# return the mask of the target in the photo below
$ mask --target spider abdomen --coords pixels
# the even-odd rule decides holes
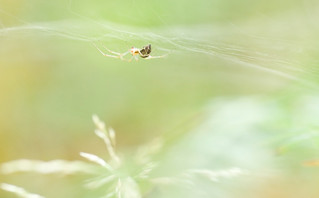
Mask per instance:
[[[140,51],[140,55],[142,58],[146,58],[149,57],[149,56],[151,52],[151,44],[148,45],[143,47]]]

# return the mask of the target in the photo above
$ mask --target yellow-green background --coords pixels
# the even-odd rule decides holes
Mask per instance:
[[[301,109],[306,106],[311,109],[316,107],[318,87],[319,23],[319,2],[307,0],[260,1],[244,0],[222,0],[172,1],[164,0],[86,1],[0,0],[0,162],[24,158],[45,160],[60,159],[72,160],[79,159],[78,152],[83,150],[105,155],[104,147],[93,134],[92,114],[97,114],[117,131],[119,151],[145,143],[158,136],[166,138],[169,145],[178,144],[183,138],[183,134],[189,134],[206,119],[210,104],[228,106],[227,102],[250,98],[260,106],[276,109],[262,120],[264,130],[257,129],[247,136],[247,144],[232,144],[231,150],[251,145],[260,144],[276,157],[276,149],[287,139],[294,135],[317,131],[315,110],[311,117],[307,111],[303,114]],[[317,183],[316,168],[304,168],[302,164],[304,160],[316,158],[317,144],[313,138],[307,138],[303,145],[289,151],[275,166],[280,170],[291,170],[290,176],[298,175],[300,182],[292,182],[288,179],[271,179],[257,191],[275,193],[266,197],[290,197],[289,189],[295,197],[311,196],[319,194],[311,184]],[[132,46],[141,47],[151,42],[153,49],[152,55],[169,54],[166,58],[134,61],[130,63],[102,56],[91,43],[100,43],[117,52],[124,52]],[[34,183],[38,185],[44,180],[41,192],[54,196],[58,188],[62,197],[89,196],[80,193],[83,188],[77,188],[67,179],[55,179],[47,181],[46,177],[40,176]],[[224,126],[228,126],[240,117],[245,117],[247,109],[244,104],[242,108],[233,108],[235,117],[222,118]],[[10,182],[26,186],[27,176],[5,176],[0,182]],[[184,154],[193,138],[189,137],[174,157]],[[219,149],[210,143],[202,144],[198,141],[197,146],[205,150]],[[277,182],[282,188],[271,189],[267,184]],[[231,140],[233,135],[226,130],[222,136]],[[240,153],[229,153],[235,158],[240,158]],[[220,150],[219,155],[227,155],[228,151]],[[254,158],[249,158],[249,164],[257,163]],[[12,196],[4,192],[0,192],[1,197]],[[168,149],[163,151],[163,157],[170,154]],[[204,159],[210,157],[204,154],[197,153]],[[250,141],[249,136],[258,138]],[[49,185],[54,187],[42,189]],[[304,118],[305,122],[297,123]],[[307,96],[315,98],[308,100]],[[257,107],[247,105],[253,109]]]

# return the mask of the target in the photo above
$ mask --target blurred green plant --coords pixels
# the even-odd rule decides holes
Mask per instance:
[[[254,1],[220,0],[178,1],[137,0],[115,1],[80,1],[5,0],[0,2],[0,161],[19,165],[21,170],[44,174],[53,173],[74,175],[58,182],[41,182],[41,175],[37,183],[30,183],[30,175],[4,175],[3,181],[25,187],[40,194],[56,197],[99,197],[112,192],[119,196],[119,186],[135,191],[135,196],[158,198],[166,197],[183,198],[239,197],[282,198],[318,197],[317,185],[318,147],[318,61],[319,49],[316,45],[319,36],[318,13],[318,2],[312,0]],[[106,129],[105,133],[109,140],[105,141],[105,135],[98,133],[107,146],[108,153],[113,153],[110,162],[89,153],[80,154],[95,164],[73,160],[79,157],[75,153],[85,145],[95,153],[104,151],[85,133],[91,128],[86,120],[95,111],[117,129],[117,148],[123,149],[124,156],[112,150],[112,130]],[[143,46],[151,42],[155,55],[169,54],[168,58],[129,64],[125,62],[104,57],[91,45],[98,40],[112,50],[122,52],[133,46]],[[148,170],[147,163],[135,158],[159,144],[149,141],[158,136],[162,137],[164,143],[161,151],[149,160],[159,162],[156,167],[151,167],[150,178],[136,178],[135,171]],[[24,196],[29,193],[19,187],[3,184],[2,189]],[[83,180],[94,186],[102,186],[92,191],[83,190],[77,182]],[[49,161],[25,160],[11,161],[24,157],[31,159],[67,159]],[[131,150],[144,142],[150,143],[138,148],[136,155]],[[86,171],[85,178],[77,178],[78,173]],[[107,167],[115,172],[107,176]],[[213,100],[212,106],[205,106]]]
[[[115,151],[115,133],[112,128],[106,129],[105,124],[94,114],[93,120],[97,128],[94,133],[104,141],[111,160],[107,162],[103,159],[93,154],[81,152],[80,155],[98,166],[93,166],[90,164],[83,162],[76,161],[70,162],[62,160],[56,160],[48,162],[29,160],[18,160],[2,164],[0,169],[3,174],[9,174],[17,172],[36,172],[42,174],[51,174],[56,173],[65,175],[78,173],[93,174],[93,178],[86,181],[85,187],[92,189],[96,189],[106,185],[108,185],[105,195],[100,196],[106,198],[112,197],[125,198],[140,198],[141,196],[140,190],[137,181],[149,178],[149,174],[156,166],[155,162],[150,160],[149,154],[155,151],[150,148],[139,153],[140,155],[136,156],[137,164],[126,164],[117,155]],[[14,192],[21,197],[30,198],[33,196],[20,189],[6,184],[2,184],[2,189],[9,191]],[[158,145],[155,149],[159,149]]]

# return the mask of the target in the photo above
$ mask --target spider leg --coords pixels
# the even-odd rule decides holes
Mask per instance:
[[[167,56],[168,55],[157,56],[153,56],[149,55],[149,56],[144,59],[148,59],[159,58],[163,58]]]
[[[115,52],[111,50],[104,46],[102,47],[107,50],[109,52],[116,55],[120,56],[121,54],[122,53]]]
[[[117,55],[122,59],[121,57],[123,57],[129,53],[129,51],[127,51],[123,53],[121,53],[115,52],[109,49],[104,46],[103,45],[104,49],[105,49],[109,52],[113,54]]]
[[[113,54],[116,54],[114,55],[106,54],[94,43],[91,44],[95,45],[93,46],[97,48],[100,53],[104,56],[115,58],[118,58],[122,60],[126,60],[122,58],[124,57],[123,56],[127,55],[129,52],[129,51],[122,53],[115,52],[111,50],[110,50],[104,46],[103,45],[104,49],[105,49],[109,52]]]
[[[115,58],[120,58],[120,56],[118,56],[106,54],[99,48],[96,44],[92,43],[95,48],[97,48],[98,51],[104,56]]]
[[[132,56],[128,61],[129,62],[131,62],[134,57],[136,60],[137,57],[136,56]]]
[[[119,58],[123,60],[125,60],[122,58],[130,52],[128,51],[126,52],[125,52],[121,54],[119,54]]]
[[[122,58],[129,53],[129,51],[123,52],[125,53],[121,53],[115,52],[109,49],[104,46],[103,45],[104,49],[105,49],[109,52],[113,54],[118,55],[118,56],[121,60],[125,60]]]

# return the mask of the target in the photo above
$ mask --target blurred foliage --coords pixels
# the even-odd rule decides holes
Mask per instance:
[[[316,185],[318,173],[316,167],[306,168],[301,164],[315,158],[318,148],[317,126],[318,108],[318,49],[319,26],[317,21],[319,8],[318,2],[313,0],[254,1],[250,0],[237,1],[207,0],[190,1],[146,0],[103,1],[63,0],[52,1],[30,0],[0,0],[0,162],[24,158],[47,160],[57,159],[78,160],[78,152],[84,150],[104,155],[104,146],[96,143],[90,132],[94,129],[90,118],[95,112],[118,132],[118,149],[124,153],[159,136],[164,138],[166,144],[158,158],[164,164],[157,174],[163,175],[175,174],[184,168],[220,168],[234,166],[260,171],[268,169],[282,172],[275,177],[229,182],[225,186],[204,182],[202,188],[208,192],[208,196],[229,197],[237,196],[253,197],[257,194],[267,197],[317,197]],[[1,181],[17,184],[40,194],[56,197],[92,197],[89,192],[81,190],[81,177],[57,178],[40,177],[32,182],[28,182],[33,175],[1,176]],[[167,58],[127,63],[119,60],[103,57],[92,44],[98,42],[115,51],[124,52],[132,46],[140,47],[148,43],[152,43],[154,55],[168,54]],[[155,197],[179,197],[185,192],[177,187],[155,187],[148,196]],[[291,176],[297,176],[299,181],[291,180]]]

